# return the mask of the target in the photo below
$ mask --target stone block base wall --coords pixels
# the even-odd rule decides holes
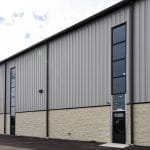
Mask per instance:
[[[131,144],[131,122],[130,118],[131,112],[131,106],[129,105],[127,105],[126,118],[126,142],[127,144]]]
[[[66,139],[75,140],[88,141],[107,142],[111,142],[111,106],[101,107],[81,108],[73,109],[53,110],[49,111],[49,134],[50,138]],[[16,135],[30,136],[41,137],[46,137],[46,111],[41,111],[37,112],[16,113]],[[134,144],[144,146],[150,146],[150,103],[143,104],[134,104]],[[130,105],[128,105],[127,110],[127,142],[129,145],[131,140],[130,137]],[[4,115],[0,113],[0,134],[4,134]],[[10,134],[10,116],[8,113],[6,116],[6,134]]]
[[[46,137],[46,112],[44,111],[41,111],[37,112],[30,112],[20,113],[16,113],[16,135],[28,136],[39,137]]]
[[[150,146],[150,103],[147,103],[143,104],[135,104],[134,107],[134,144],[139,145],[146,146]]]
[[[6,134],[8,134],[9,136],[10,132],[10,114],[7,114],[6,117]]]
[[[0,134],[4,134],[4,114],[0,114]]]
[[[57,110],[53,110],[49,112],[49,126],[50,124],[49,130],[49,134],[51,138],[68,139],[72,140],[91,141],[106,142],[110,142],[111,138],[111,134],[110,123],[111,123],[110,118],[110,107],[108,106],[106,107],[97,107],[89,108],[71,109]]]

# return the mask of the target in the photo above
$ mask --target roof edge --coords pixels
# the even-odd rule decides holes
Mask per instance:
[[[130,3],[132,1],[136,1],[134,0],[123,0],[119,2],[99,12],[79,22],[59,32],[49,37],[44,39],[45,40],[39,41],[39,42],[32,45],[22,50],[17,53],[16,53],[13,55],[0,61],[0,64],[2,64],[20,55],[29,51],[38,46],[43,45],[52,40],[53,40],[58,37],[65,34],[82,26],[98,18],[108,14],[116,10],[117,9],[122,9],[120,8],[124,7]]]

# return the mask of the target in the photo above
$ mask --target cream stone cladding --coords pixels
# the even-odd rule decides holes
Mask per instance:
[[[135,104],[134,107],[134,143],[135,145],[150,146],[150,103],[146,103],[144,104]]]
[[[10,114],[6,114],[6,134],[10,134]]]
[[[3,134],[4,132],[4,114],[0,114],[0,134]]]
[[[131,122],[130,118],[131,110],[131,105],[127,105],[126,118],[126,142],[127,144],[131,144]]]
[[[109,142],[111,141],[110,122],[111,124],[110,115],[110,107],[108,106],[104,107],[97,107],[85,108],[71,109],[57,110],[53,110],[49,111],[49,134],[51,138],[69,139],[73,140],[90,141]]]
[[[28,112],[20,113],[16,113],[16,135],[30,136],[37,137],[46,137],[46,112],[44,111],[40,111],[36,112]]]

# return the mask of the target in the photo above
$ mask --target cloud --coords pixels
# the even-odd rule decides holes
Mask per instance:
[[[11,15],[15,18],[22,18],[24,16],[24,12],[18,12],[20,13],[15,12]]]
[[[24,12],[13,12],[11,18],[11,20],[13,24],[18,20],[22,19],[24,15]]]
[[[8,26],[12,25],[7,19],[1,16],[0,17],[0,24],[7,27]]]
[[[43,22],[47,21],[47,13],[43,15],[35,14],[37,13],[33,12],[33,16],[35,20],[40,21],[45,21]]]
[[[40,0],[30,0],[29,4],[27,0],[12,0],[14,1],[6,0],[0,0],[0,35],[1,51],[0,60],[5,58],[20,50],[25,48],[51,35],[56,33],[73,24],[93,14],[98,12],[114,3],[121,0],[109,0],[107,3],[106,0],[57,0],[53,1],[47,0]]]
[[[2,23],[6,21],[6,19],[4,17],[0,16],[0,23]]]
[[[30,33],[26,33],[25,35],[25,39],[29,39],[31,35]]]

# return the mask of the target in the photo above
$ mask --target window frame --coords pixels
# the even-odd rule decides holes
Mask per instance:
[[[115,80],[120,79],[121,80],[121,79],[124,79],[122,81],[125,81],[123,83],[126,84],[126,77],[124,76],[115,77],[115,78],[114,77],[112,82],[113,82],[113,85],[116,85],[114,84],[115,83]],[[124,92],[116,92],[116,93],[114,93],[113,95],[126,94]],[[126,87],[123,87],[124,90],[123,91],[126,91]],[[122,83],[121,81],[120,83]],[[113,87],[112,88],[113,88]],[[112,89],[113,90],[113,89]]]
[[[118,59],[117,61],[113,61],[112,65],[113,69],[112,76],[113,78],[124,77],[126,75],[126,60],[124,59]],[[122,63],[124,67],[125,68],[121,69],[125,71],[121,74],[123,75],[119,74],[118,74],[118,72],[121,73],[121,71],[115,72],[114,72],[115,70],[115,64],[116,66],[118,62],[119,64],[119,61],[121,65]],[[113,74],[115,73],[119,75],[115,75]],[[124,72],[125,74],[123,74]]]
[[[122,23],[111,28],[111,95],[125,94],[126,92],[126,83],[127,85],[126,80],[126,72],[125,73],[125,75],[114,77],[113,76],[113,62],[116,62],[121,60],[125,60],[125,71],[126,71],[127,68],[126,67],[126,60],[127,54],[126,50],[127,46],[127,22],[123,22],[125,23]],[[121,26],[122,26],[125,25],[125,40],[114,44],[113,41],[113,30]],[[113,46],[121,43],[125,43],[125,58],[117,59],[113,60]],[[113,88],[113,78],[120,78],[121,77],[125,77],[125,91],[123,92],[118,93],[114,93]]]
[[[126,31],[125,34],[125,40],[122,40],[118,42],[113,43],[114,42],[113,39],[114,41],[113,36],[113,30],[122,26],[125,26],[125,31],[126,29],[126,25],[127,24],[123,23],[118,25],[114,27],[113,26],[112,34],[112,44],[115,45],[122,43],[126,41]]]
[[[11,107],[15,107],[15,111],[16,109],[16,67],[11,67],[13,68],[10,68],[10,117],[11,115]],[[12,100],[11,102],[12,98],[15,98],[15,106],[12,106]],[[12,89],[15,89],[15,95],[13,96],[11,95],[12,91]],[[12,86],[12,81],[11,80],[14,79],[15,79],[15,86]],[[15,76],[12,76],[12,73],[11,75],[12,71],[13,70],[15,69]],[[12,117],[14,117],[13,115]]]
[[[123,59],[126,59],[126,45],[126,41],[123,41],[123,42],[115,44],[112,44],[112,61],[115,61],[121,59],[119,60]],[[125,48],[124,46],[125,49],[125,53],[124,51],[125,55],[124,57],[122,57],[115,59],[114,59],[113,55],[114,57],[114,47],[122,44],[125,44]]]
[[[125,108],[125,94],[117,94],[117,95],[113,95],[112,99],[113,99],[112,110],[113,110],[113,112],[117,112],[119,110],[115,109],[116,107],[115,107],[116,106],[115,104],[114,101],[116,102],[118,102],[118,100],[117,101],[116,100],[114,100],[116,96],[117,96],[119,97],[122,96],[123,98],[122,101],[124,102],[124,105],[123,106],[124,106],[124,109],[121,108],[119,108],[120,109],[120,111],[125,111],[126,108]],[[119,101],[120,101],[120,100]]]

